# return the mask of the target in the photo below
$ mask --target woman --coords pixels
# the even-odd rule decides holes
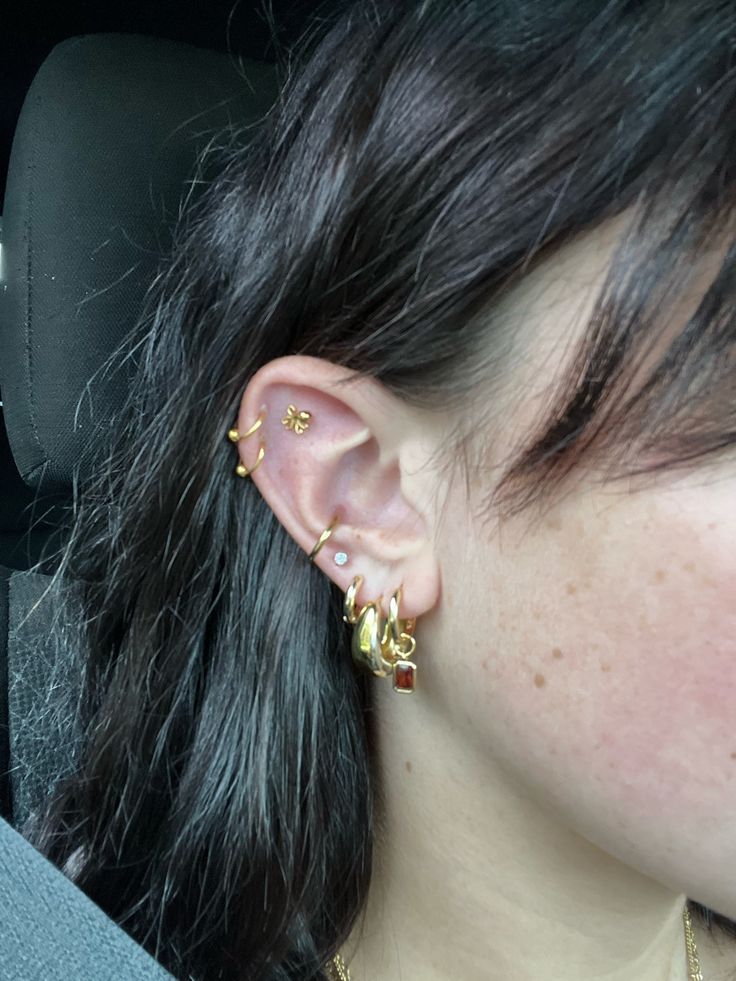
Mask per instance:
[[[734,193],[736,150],[736,9],[719,1],[375,2],[330,7],[305,37],[279,102],[258,133],[242,132],[223,156],[221,175],[183,217],[172,261],[155,285],[133,349],[139,368],[108,453],[81,494],[55,587],[82,616],[59,620],[59,641],[85,659],[78,756],[27,836],[178,978],[283,980],[352,976],[353,981],[573,981],[736,976],[735,773],[736,411]]]

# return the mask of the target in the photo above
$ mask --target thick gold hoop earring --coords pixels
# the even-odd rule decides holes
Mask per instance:
[[[230,441],[236,444],[241,440],[247,438],[255,432],[262,424],[265,417],[265,407],[263,407],[255,423],[244,433],[241,435],[236,427],[229,429],[226,435]],[[265,453],[265,441],[261,438],[257,458],[255,463],[251,468],[247,468],[241,461],[236,467],[235,471],[238,476],[245,477],[250,476],[260,464],[264,457]]]
[[[380,596],[377,602],[370,601],[362,608],[353,631],[351,642],[351,652],[354,662],[361,668],[369,671],[378,677],[386,677],[392,670],[392,663],[384,657],[383,638],[385,634],[380,611]]]
[[[389,614],[382,626],[381,597],[375,602],[370,602],[363,606],[360,613],[356,613],[356,596],[364,578],[359,575],[354,578],[346,591],[343,609],[343,621],[355,626],[351,643],[351,653],[354,661],[359,667],[371,671],[376,677],[384,677],[392,673],[394,691],[411,694],[416,688],[416,663],[411,659],[416,649],[416,639],[412,636],[416,625],[416,618],[401,618],[399,614],[402,586],[397,587],[389,602]]]
[[[363,581],[363,575],[356,575],[346,590],[343,608],[343,622],[353,625],[357,623],[358,615],[356,612],[355,604],[357,593]]]

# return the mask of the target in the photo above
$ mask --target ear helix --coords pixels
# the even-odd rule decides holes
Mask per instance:
[[[311,413],[307,411],[298,411],[295,405],[288,404],[286,416],[282,419],[282,423],[298,435],[302,434],[308,427]],[[265,407],[263,407],[255,423],[242,435],[235,426],[228,431],[228,437],[232,442],[237,444],[240,440],[248,438],[262,425],[265,415]],[[256,463],[249,470],[241,461],[236,468],[236,472],[240,477],[245,477],[253,473],[264,457],[265,453],[265,440],[261,439]]]
[[[381,597],[375,602],[368,602],[356,613],[355,602],[357,593],[363,581],[362,575],[356,575],[345,593],[343,621],[354,626],[351,648],[352,661],[359,667],[379,677],[393,676],[393,689],[400,693],[412,694],[416,686],[416,665],[412,658],[416,648],[415,632],[416,618],[400,618],[399,612],[402,590],[401,584],[390,598],[388,617],[384,618],[381,612]],[[309,427],[313,414],[307,410],[297,410],[295,404],[289,404],[282,424],[297,435],[302,435]],[[254,434],[263,423],[266,411],[264,406],[254,424],[242,435],[235,426],[227,431],[228,440],[236,444]],[[240,461],[235,472],[242,477],[250,476],[261,463],[265,454],[265,440],[261,439],[255,464],[249,469]],[[338,522],[337,514],[330,525],[323,531],[309,555],[308,559],[311,563],[332,533]],[[337,551],[332,558],[339,567],[347,563],[348,557],[344,551]]]

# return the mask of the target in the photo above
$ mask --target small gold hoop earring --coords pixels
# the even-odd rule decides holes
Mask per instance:
[[[387,619],[385,643],[390,644],[391,652],[401,658],[410,658],[416,649],[416,640],[412,635],[415,629],[416,618],[399,618],[399,606],[402,594],[402,589],[400,585],[389,601],[389,613]]]
[[[338,517],[336,514],[331,523],[321,534],[318,540],[309,555],[308,560],[312,562],[319,551],[331,534],[338,522]]]
[[[236,467],[236,474],[242,477],[246,477],[253,473],[263,459],[265,454],[265,444],[262,440],[259,447],[258,455],[255,464],[249,469],[241,462]]]
[[[415,629],[416,618],[399,618],[399,606],[402,590],[400,585],[389,601],[389,613],[383,640],[389,650],[388,658],[392,666],[394,690],[400,693],[411,693],[415,690],[417,666],[412,657],[416,649],[416,640],[412,635]]]
[[[343,622],[353,625],[357,623],[358,617],[355,607],[355,602],[358,591],[363,581],[363,575],[356,575],[346,590],[343,608]]]
[[[241,434],[235,426],[227,431],[227,436],[230,441],[236,444],[241,440],[247,438],[255,432],[262,424],[265,417],[265,408],[263,406],[256,421],[245,433]],[[265,454],[265,441],[261,438],[256,462],[251,468],[247,468],[242,462],[237,465],[235,471],[238,476],[246,477],[253,473],[263,459]]]

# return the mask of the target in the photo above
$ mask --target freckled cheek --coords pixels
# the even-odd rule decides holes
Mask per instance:
[[[714,580],[693,590],[691,578],[671,586],[662,585],[611,606],[612,591],[602,591],[599,604],[590,594],[575,615],[562,620],[540,618],[545,628],[525,630],[515,661],[505,660],[485,686],[484,698],[492,700],[498,728],[489,738],[519,768],[526,768],[533,778],[549,779],[548,790],[565,795],[594,784],[596,793],[651,814],[698,800],[701,807],[710,793],[713,806],[723,802],[723,784],[734,778],[731,792],[736,798],[736,626],[732,595],[725,582]]]
[[[647,811],[704,804],[709,797],[714,808],[724,805],[723,791],[736,774],[736,661],[733,648],[733,614],[714,600],[703,604],[697,612],[682,605],[654,633],[635,636],[628,650],[621,649],[608,683],[599,686],[596,697],[598,714],[590,716],[590,731],[597,749],[591,759],[616,785],[621,797]],[[731,800],[736,792],[736,782],[730,790]]]

